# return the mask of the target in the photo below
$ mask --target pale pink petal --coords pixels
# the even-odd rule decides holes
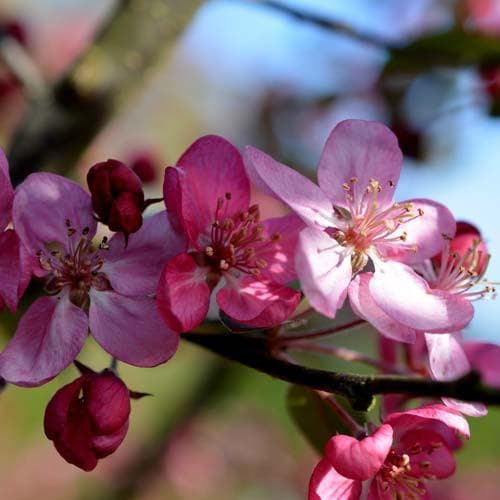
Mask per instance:
[[[321,188],[335,205],[346,206],[346,195],[343,185],[354,178],[358,180],[353,184],[352,193],[354,200],[361,200],[371,179],[379,182],[381,190],[377,197],[380,207],[389,204],[393,198],[395,186],[399,179],[403,157],[396,136],[382,123],[359,120],[345,120],[338,124],[331,133],[325,145],[318,167],[318,180]]]
[[[199,267],[193,258],[187,254],[181,254],[168,261],[163,270],[159,282],[157,292],[157,302],[160,313],[168,327],[177,332],[186,332],[201,324],[206,317],[209,308],[211,291],[206,281],[209,269]]]
[[[327,459],[322,459],[315,468],[310,479],[309,487],[308,500],[359,500],[362,489],[362,482],[347,478],[339,474],[330,464]]]
[[[3,151],[0,147],[0,231],[4,229],[11,220],[11,211],[14,193],[10,179],[8,163]]]
[[[435,420],[443,424],[463,437],[470,438],[470,433],[469,426],[466,419],[456,410],[440,404],[435,404],[388,415],[383,422],[393,427],[395,434],[402,435],[412,429],[422,425],[422,419]]]
[[[359,440],[353,437],[345,435],[336,435],[329,440],[325,448],[325,457],[340,474],[351,479],[363,481],[373,477],[379,470],[383,464],[393,444],[393,428],[389,425],[382,425],[371,435],[363,439]]]
[[[296,171],[276,161],[260,150],[247,146],[244,153],[245,165],[252,181],[265,192],[270,191],[288,205],[309,225],[316,227],[325,228],[335,226],[332,202],[317,185]]]
[[[168,259],[186,250],[186,241],[183,235],[173,230],[165,211],[163,211],[145,219],[141,228],[137,232],[130,235],[126,247],[123,233],[116,233],[109,242],[109,250],[101,250],[102,255],[105,260],[102,270],[109,280],[113,289],[123,295],[132,296],[151,294],[156,291],[161,270]]]
[[[76,246],[84,229],[88,227],[88,237],[92,239],[96,229],[96,223],[93,214],[90,195],[78,184],[59,175],[48,173],[33,173],[16,190],[13,206],[13,216],[14,226],[21,240],[32,254],[44,248],[45,243],[59,242],[67,249],[68,236],[67,220],[76,231],[73,237]]]
[[[464,348],[469,361],[473,369],[478,370],[484,382],[490,385],[500,387],[500,346],[496,344],[471,341],[463,342],[463,348]]]
[[[301,283],[303,291],[314,309],[328,317],[333,318],[338,310],[343,304],[347,294],[347,288],[352,276],[352,268],[350,256],[345,249],[323,231],[310,227],[301,231],[297,248],[295,263],[297,273]]]
[[[279,325],[293,314],[300,300],[301,294],[297,290],[266,280],[258,280],[250,276],[246,276],[241,279],[227,279],[226,284],[217,294],[217,302],[220,308],[229,316],[235,320],[244,324],[257,327],[269,327]]]
[[[14,336],[0,355],[0,375],[9,382],[17,385],[29,387],[41,385],[54,377],[69,365],[76,357],[82,348],[88,332],[88,320],[84,311],[71,303],[66,293],[62,293],[57,297],[39,297],[23,315],[19,323]]]
[[[267,243],[260,248],[258,246],[255,248],[256,258],[261,259],[266,261],[267,267],[261,270],[261,277],[271,280],[277,283],[286,283],[296,279],[297,275],[295,269],[295,253],[298,241],[299,232],[304,228],[304,224],[300,218],[294,214],[283,216],[262,221],[264,228],[263,237],[270,239],[274,234],[279,234],[279,238],[274,241]]]
[[[452,238],[456,231],[456,222],[451,212],[443,205],[437,202],[431,200],[421,199],[412,199],[399,203],[403,204],[410,203],[413,205],[412,212],[422,211],[423,215],[417,217],[401,226],[401,230],[406,232],[406,238],[404,242],[398,243],[393,242],[389,245],[378,245],[377,249],[383,257],[393,259],[410,264],[422,262],[424,260],[433,257],[441,252],[445,243],[445,236]]]
[[[432,333],[451,332],[463,329],[470,321],[473,315],[473,308],[470,302],[460,295],[453,294],[438,290],[430,289],[426,281],[415,273],[411,268],[401,263],[376,261],[376,270],[369,284],[371,295],[376,304],[389,316],[401,323],[415,329]]]
[[[390,339],[402,342],[411,343],[415,342],[417,331],[396,321],[385,313],[375,302],[371,296],[369,288],[369,283],[374,273],[365,272],[357,275],[352,281],[348,289],[348,293],[351,307],[354,313],[371,324],[380,333]]]
[[[232,144],[222,137],[211,135],[207,135],[197,140],[186,150],[176,164],[177,176],[167,168],[164,187],[165,202],[168,210],[174,212],[184,225],[193,240],[197,240],[197,235],[209,229],[211,224],[215,219],[218,198],[224,198],[228,192],[231,199],[226,201],[220,215],[229,216],[248,209],[250,198],[250,184],[246,174],[241,154]],[[180,188],[180,192],[176,196],[174,192]]]
[[[429,358],[429,364],[432,375],[436,380],[454,380],[464,375],[470,371],[471,367],[462,346],[459,334],[432,334],[426,333],[425,336]],[[448,398],[442,398],[444,404],[461,412],[467,415],[477,417],[487,415],[487,409],[485,405],[481,403],[471,403]]]
[[[21,259],[21,250],[19,238],[13,230],[7,230],[0,233],[0,296],[8,307],[13,312],[16,310],[22,286],[22,281],[24,274],[23,263]]]
[[[168,360],[176,351],[180,336],[167,328],[163,322],[157,309],[154,299],[147,297],[127,297],[111,291],[99,292],[91,289],[89,317],[90,332],[103,349],[119,360],[135,366],[148,367],[155,366]]]

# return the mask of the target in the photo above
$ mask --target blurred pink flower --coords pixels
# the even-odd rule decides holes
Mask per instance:
[[[344,302],[354,275],[363,270],[370,259],[376,268],[370,288],[370,296],[380,309],[409,328],[390,331],[391,335],[402,341],[411,342],[415,339],[411,327],[421,327],[434,331],[445,330],[453,324],[464,326],[470,319],[469,303],[458,299],[438,296],[430,292],[425,282],[406,265],[431,257],[442,249],[443,243],[442,233],[453,234],[455,230],[454,218],[444,206],[429,200],[410,200],[400,203],[393,203],[393,193],[400,174],[402,155],[393,133],[380,123],[357,120],[345,120],[335,127],[325,145],[318,168],[319,187],[292,169],[275,161],[261,151],[248,147],[245,155],[247,170],[258,186],[272,192],[291,207],[309,226],[300,232],[296,258],[296,267],[304,292],[315,309],[332,318]],[[418,313],[412,305],[419,302]]]
[[[67,461],[86,471],[92,470],[97,466],[98,460],[112,454],[118,447],[125,437],[128,430],[130,409],[130,398],[129,391],[123,381],[108,369],[98,374],[85,367],[82,375],[72,382],[59,389],[49,402],[45,412],[44,427],[47,438],[53,441],[54,445],[61,456]]]
[[[183,229],[189,240],[189,252],[179,254],[167,262],[161,276],[157,294],[159,308],[168,326],[179,332],[187,331],[200,324],[208,313],[211,293],[219,283],[224,283],[216,295],[217,304],[228,316],[244,324],[259,327],[276,325],[288,318],[294,312],[301,294],[283,284],[296,278],[292,259],[298,233],[303,224],[294,214],[260,221],[259,205],[250,205],[250,186],[239,151],[229,141],[217,136],[205,136],[196,141],[180,158],[176,167],[168,168],[165,173],[164,194],[165,202],[175,224]]]
[[[157,310],[153,295],[156,288],[161,263],[184,248],[184,239],[171,229],[164,211],[147,219],[139,231],[132,235],[126,248],[124,234],[115,234],[108,243],[106,238],[97,250],[91,243],[96,230],[90,195],[76,183],[54,174],[37,173],[29,176],[17,189],[13,205],[14,224],[21,240],[31,255],[39,257],[38,275],[46,277],[46,291],[51,295],[37,298],[20,320],[14,336],[0,355],[0,375],[9,382],[23,386],[41,385],[55,376],[75,359],[84,344],[89,329],[96,341],[116,359],[138,366],[153,366],[166,361],[176,352],[179,336],[165,327]]]
[[[426,483],[430,479],[444,479],[453,474],[455,470],[453,451],[461,445],[460,437],[469,438],[469,428],[467,422],[458,412],[443,405],[434,405],[389,415],[380,426],[369,436],[359,440],[348,435],[336,435],[329,440],[325,448],[325,457],[318,463],[311,477],[309,491],[309,500],[355,500],[360,498],[363,481],[371,480],[368,496],[369,500],[389,500],[395,498],[429,498]]]

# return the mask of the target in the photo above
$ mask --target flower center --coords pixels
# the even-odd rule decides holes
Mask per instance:
[[[230,270],[258,276],[262,269],[266,268],[268,264],[266,260],[259,257],[263,249],[272,243],[277,241],[282,237],[278,232],[269,237],[264,236],[264,227],[260,220],[259,208],[257,204],[251,205],[247,211],[239,211],[233,215],[228,215],[228,210],[231,199],[231,193],[227,193],[218,199],[215,214],[215,218],[211,225],[208,244],[204,248],[203,260],[205,264],[210,266],[216,277]]]
[[[43,250],[36,252],[41,268],[49,272],[45,289],[49,294],[56,294],[65,288],[69,288],[71,302],[80,307],[86,306],[88,299],[88,294],[91,288],[102,290],[110,289],[109,283],[105,275],[100,270],[105,261],[98,250],[105,250],[109,248],[107,244],[107,237],[104,237],[98,249],[93,246],[89,234],[89,228],[85,227],[79,235],[68,219],[66,222],[68,242],[65,246],[59,243],[48,243]]]
[[[383,188],[377,180],[371,178],[360,196],[356,186],[358,178],[352,177],[349,182],[343,184],[346,201],[346,208],[334,206],[334,213],[336,220],[340,221],[340,227],[327,229],[327,233],[341,245],[352,249],[351,259],[354,273],[365,267],[368,260],[368,250],[374,245],[400,244],[407,240],[407,233],[400,230],[401,225],[423,215],[423,210],[419,208],[415,210],[411,203],[393,203],[387,207],[381,207],[378,197]],[[389,181],[389,188],[393,189],[396,183]],[[416,246],[408,246],[408,250],[416,250]]]
[[[439,262],[436,267],[435,276],[429,280],[431,287],[448,291],[455,294],[460,294],[470,300],[475,300],[490,296],[496,296],[496,289],[494,284],[484,280],[484,276],[488,267],[489,255],[485,255],[484,247],[479,239],[473,241],[471,245],[466,252],[462,255],[450,250],[450,238],[444,235],[442,236],[447,240]],[[475,290],[470,289],[477,285],[482,285],[479,289]]]

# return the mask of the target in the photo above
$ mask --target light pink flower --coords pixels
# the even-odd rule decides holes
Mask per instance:
[[[14,197],[14,191],[10,180],[7,160],[2,150],[0,148],[0,311],[5,304],[13,313],[16,310],[19,299],[24,292],[31,278],[32,262],[24,247],[21,243],[17,234],[13,229],[7,227],[11,221],[12,217],[12,205]]]
[[[159,308],[168,326],[179,332],[188,331],[202,322],[207,315],[212,291],[219,285],[216,297],[218,306],[229,316],[239,322],[258,327],[271,326],[281,323],[293,313],[300,298],[300,293],[284,285],[295,278],[293,258],[298,232],[303,226],[299,218],[292,215],[260,221],[259,205],[250,205],[250,184],[239,152],[229,141],[217,136],[205,136],[196,141],[180,158],[176,167],[168,168],[165,173],[164,196],[167,208],[176,224],[184,230],[189,240],[189,251],[176,256],[168,261],[161,276],[157,294]]]
[[[389,415],[384,421],[371,435],[360,440],[346,435],[336,435],[329,440],[325,448],[325,456],[314,469],[309,486],[309,500],[355,500],[360,498],[364,481],[370,481],[368,496],[368,500],[391,500],[395,498],[406,498],[410,499],[429,498],[426,484],[427,480],[447,478],[455,472],[455,461],[452,452],[461,445],[460,437],[469,438],[469,430],[467,422],[458,412],[443,405],[434,405]]]
[[[442,234],[455,234],[455,223],[453,217],[445,207],[433,201],[418,199],[397,203],[393,201],[394,190],[400,175],[402,156],[395,135],[382,124],[357,120],[345,120],[335,127],[325,145],[318,168],[318,186],[295,171],[277,162],[262,152],[250,147],[245,152],[246,166],[251,178],[262,188],[272,192],[291,207],[309,225],[300,234],[296,257],[296,269],[304,291],[314,308],[332,318],[345,300],[353,275],[363,278],[364,274],[359,274],[370,259],[375,267],[374,279],[371,294],[379,307],[403,323],[432,331],[445,331],[452,325],[464,326],[470,319],[471,313],[467,302],[430,293],[426,283],[407,264],[421,261],[438,253],[443,247]],[[394,332],[403,341],[412,341],[411,334]]]
[[[0,355],[0,373],[8,382],[24,386],[34,386],[42,384],[54,377],[74,360],[83,346],[89,329],[94,338],[106,351],[119,360],[138,366],[154,366],[167,360],[175,353],[178,343],[178,335],[166,328],[158,313],[153,296],[157,285],[159,270],[164,261],[185,248],[185,241],[170,228],[165,211],[145,220],[140,230],[132,235],[126,248],[123,234],[117,234],[97,248],[91,243],[96,230],[90,195],[76,183],[56,175],[38,172],[29,176],[17,189],[13,205],[13,221],[20,238],[31,255],[38,257],[40,274],[45,276],[48,295],[36,299],[20,320],[14,336]]]

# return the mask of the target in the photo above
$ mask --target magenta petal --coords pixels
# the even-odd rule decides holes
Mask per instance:
[[[282,217],[273,218],[262,221],[264,228],[263,238],[271,238],[273,234],[279,233],[280,237],[275,241],[269,242],[261,248],[256,247],[256,258],[265,260],[268,266],[261,270],[260,276],[278,283],[286,283],[296,279],[295,262],[295,253],[298,241],[299,232],[304,228],[304,224],[300,218],[294,214],[290,214]]]
[[[404,412],[393,413],[389,415],[384,419],[384,423],[388,424],[393,427],[395,434],[401,435],[417,427],[421,427],[422,423],[422,419],[434,420],[443,424],[453,430],[462,437],[469,438],[470,434],[469,426],[467,420],[456,410],[440,404],[435,404],[414,409],[408,410]]]
[[[0,355],[0,375],[9,382],[21,386],[39,386],[56,376],[74,360],[80,351],[86,338],[88,329],[88,320],[86,314],[79,308],[70,302],[65,292],[56,297],[39,297],[22,316],[14,336]]]
[[[217,293],[217,302],[220,308],[229,316],[239,322],[256,327],[269,327],[278,325],[287,319],[292,315],[300,300],[300,292],[291,288],[270,281],[258,280],[252,277],[246,277],[242,279],[230,281]]]
[[[359,440],[353,437],[345,435],[336,435],[329,440],[325,448],[325,457],[340,474],[351,479],[363,481],[373,477],[381,467],[385,460],[392,446],[393,440],[393,431],[391,425],[382,425],[371,435],[363,439]]]
[[[100,435],[96,435],[92,437],[91,446],[93,450],[98,458],[103,458],[115,452],[118,447],[122,442],[126,436],[129,427],[129,423],[128,418],[123,426],[115,432],[111,434]]]
[[[78,184],[59,175],[48,173],[33,173],[16,190],[13,206],[13,216],[14,226],[21,240],[32,254],[44,248],[45,243],[58,242],[66,247],[68,239],[68,228],[65,221],[69,221],[76,232],[74,236],[77,244],[84,228],[89,228],[88,236],[92,238],[96,230],[96,223],[93,214],[90,195]]]
[[[23,263],[21,260],[21,251],[19,238],[13,230],[7,230],[0,233],[0,296],[11,311],[14,312],[17,307],[18,301],[22,291],[23,286],[22,280],[24,276]]]
[[[14,193],[10,179],[8,163],[3,151],[0,147],[0,231],[3,231],[11,219],[11,212]]]
[[[357,179],[354,188],[354,196],[357,200],[361,199],[371,179],[374,179],[380,183],[381,190],[378,196],[378,203],[383,206],[391,202],[393,198],[394,188],[399,179],[403,157],[396,136],[384,125],[380,123],[360,120],[344,120],[333,129],[324,147],[318,168],[318,181],[321,188],[329,197],[335,205],[345,206],[346,200],[343,184],[348,183],[353,178]]]
[[[328,317],[333,318],[338,310],[342,306],[347,294],[347,289],[352,276],[352,269],[350,256],[343,247],[339,245],[323,231],[310,227],[301,231],[297,248],[295,263],[297,272],[302,285],[302,289],[313,308]]]
[[[135,366],[148,367],[155,366],[168,360],[177,351],[179,336],[167,328],[163,322],[157,309],[154,299],[147,297],[127,297],[111,291],[100,292],[92,290],[90,294],[91,299],[89,314],[90,331],[92,335],[104,350],[119,360]]]
[[[161,268],[168,259],[186,250],[186,242],[184,237],[172,229],[165,211],[144,219],[141,229],[129,236],[128,244],[125,248],[125,236],[121,233],[117,233],[111,238],[108,251],[102,251],[105,261],[102,270],[108,278],[114,290],[123,295],[132,296],[151,294],[155,292],[157,287]]]
[[[265,192],[271,191],[276,196],[286,203],[309,225],[324,228],[333,226],[333,208],[332,203],[319,187],[298,172],[276,161],[266,154],[252,147],[247,146],[244,153],[245,165],[252,181]]]
[[[227,192],[231,198],[224,213],[230,216],[241,210],[247,210],[250,202],[250,185],[240,152],[228,141],[220,136],[208,135],[197,140],[186,150],[176,164],[178,177],[167,168],[165,179],[164,191],[167,210],[174,212],[183,223],[192,240],[196,240],[196,236],[210,228],[211,223],[215,220],[215,212],[219,198],[225,198]]]
[[[157,292],[157,300],[158,308],[166,324],[173,330],[177,332],[185,332],[194,328],[203,322],[209,310],[211,290],[206,282],[208,269],[198,267],[193,258],[187,254],[181,254],[168,261],[163,270],[159,282]]]
[[[376,270],[369,284],[370,293],[376,304],[389,316],[401,323],[415,329],[432,333],[451,332],[463,329],[470,321],[473,315],[473,308],[470,302],[460,295],[430,289],[426,281],[415,273],[409,266],[396,262],[387,262],[377,261]]]
[[[493,386],[500,387],[500,346],[495,344],[471,341],[463,342],[463,347],[465,351],[472,368],[480,372],[483,381],[488,384]]]
[[[452,238],[456,231],[456,222],[451,212],[443,205],[432,200],[420,199],[412,199],[399,203],[403,204],[410,203],[413,205],[413,213],[420,209],[424,214],[406,223],[402,227],[407,235],[405,241],[400,244],[394,243],[378,249],[384,257],[393,259],[410,264],[422,262],[424,260],[433,257],[441,252],[445,243],[444,235]]]
[[[308,500],[359,500],[362,489],[362,482],[347,478],[339,474],[326,459],[322,459],[315,468],[310,479],[309,487]]]
[[[371,296],[369,288],[369,283],[374,273],[365,272],[357,275],[352,281],[348,289],[348,293],[351,307],[354,313],[367,321],[378,331],[387,338],[402,342],[409,343],[415,342],[416,334],[415,330],[396,321],[386,314],[375,302]]]

